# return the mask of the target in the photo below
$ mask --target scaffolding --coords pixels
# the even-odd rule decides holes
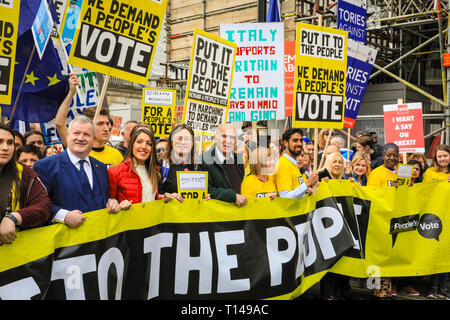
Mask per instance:
[[[429,115],[428,121],[432,124],[428,131],[437,134],[445,130],[446,134],[442,134],[441,142],[450,144],[450,111],[449,107],[450,83],[445,79],[450,79],[442,60],[443,54],[448,51],[448,16],[449,0],[367,0],[367,13],[366,44],[376,49],[378,53],[369,84],[401,83],[431,101],[423,113]],[[184,95],[192,40],[193,26],[204,26],[204,30],[217,35],[220,23],[236,23],[265,21],[266,0],[232,0],[225,2],[218,0],[170,0],[167,12],[167,62],[162,64],[165,70],[164,76],[156,80],[151,80],[153,87],[168,88],[176,88],[181,102]],[[295,40],[295,22],[302,22],[316,24],[320,16],[323,26],[336,27],[338,0],[280,0],[283,20],[285,24],[285,40]]]
[[[450,111],[449,107],[450,83],[445,79],[450,79],[450,75],[443,65],[443,54],[448,51],[448,0],[367,0],[367,11],[366,44],[378,50],[377,59],[370,80],[371,84],[381,83],[400,82],[431,100],[431,112],[439,112],[444,115],[440,128],[432,132],[436,134],[445,130],[446,134],[441,136],[441,143],[450,144]],[[336,27],[337,17],[337,1],[323,0],[296,0],[295,22],[316,23],[318,17],[322,16],[322,24],[327,27]],[[423,86],[429,90],[422,90]]]

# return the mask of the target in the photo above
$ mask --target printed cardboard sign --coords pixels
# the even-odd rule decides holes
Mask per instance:
[[[177,181],[178,193],[185,199],[204,199],[208,193],[208,171],[177,171]]]
[[[0,0],[0,104],[11,105],[11,99],[13,83],[15,62],[18,31],[19,18],[20,0],[11,0],[4,2]]]
[[[425,153],[424,133],[423,129],[422,108],[422,104],[420,103],[399,104],[389,105],[383,105],[384,115],[385,139],[386,143],[392,142],[398,145],[400,153],[412,153],[416,152],[421,153]]]
[[[400,186],[404,185],[409,186],[411,181],[412,174],[414,166],[412,165],[398,163],[397,180],[397,185]]]
[[[279,120],[285,118],[284,102],[285,98],[284,91],[284,23],[266,23],[254,23],[224,24],[220,25],[220,33],[221,37],[237,44],[237,49],[233,80],[230,98],[230,105],[228,118],[230,122],[268,120]]]
[[[364,44],[366,43],[366,0],[338,0],[337,24],[337,28],[343,30],[348,30],[348,38],[361,43]]]
[[[59,24],[55,24],[52,29],[51,33],[51,37],[58,40],[58,44],[59,42],[59,34],[61,30],[62,22],[65,16],[70,0],[54,0],[53,3],[59,20]]]
[[[344,115],[347,61],[348,31],[339,30],[301,23],[297,23],[296,54],[295,85],[293,127],[308,128],[343,128]]]
[[[81,66],[94,71],[145,85],[147,84],[156,46],[166,10],[167,0],[156,1],[140,0],[131,1],[127,0],[85,0],[82,5],[79,19],[69,60],[69,64]]]
[[[348,42],[348,57],[347,78],[345,102],[344,121],[344,127],[353,129],[354,127],[369,79],[378,51],[353,40],[349,39]]]
[[[207,135],[214,135],[218,126],[226,122],[233,75],[233,68],[236,50],[236,44],[196,28],[194,32],[189,74],[187,86],[183,118],[183,123],[189,126],[198,134],[202,132]]]
[[[150,124],[156,137],[169,137],[174,119],[174,114],[176,99],[176,90],[157,89],[145,88],[143,90],[143,104],[141,120],[146,123]]]
[[[284,62],[285,68],[285,116],[292,116],[293,103],[295,83],[295,41],[285,41],[285,55],[284,53],[285,58]]]
[[[51,14],[49,10],[48,4],[46,0],[42,0],[35,18],[31,28],[33,37],[35,41],[35,47],[41,60],[43,55],[43,54],[51,35],[54,24]]]

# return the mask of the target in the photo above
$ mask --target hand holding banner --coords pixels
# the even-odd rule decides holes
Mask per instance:
[[[293,127],[314,128],[343,128],[346,80],[347,58],[347,31],[338,30],[301,23],[297,23],[296,58],[294,104]]]

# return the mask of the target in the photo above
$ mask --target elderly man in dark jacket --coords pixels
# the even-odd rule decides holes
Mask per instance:
[[[199,170],[208,171],[208,190],[212,199],[221,200],[227,202],[234,203],[238,206],[242,206],[246,204],[247,200],[245,196],[240,194],[241,190],[241,184],[244,177],[244,169],[242,156],[234,152],[236,141],[236,129],[230,124],[224,124],[219,126],[215,137],[215,146],[203,153]]]

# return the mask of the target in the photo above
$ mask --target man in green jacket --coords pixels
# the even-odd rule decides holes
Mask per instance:
[[[208,171],[208,190],[212,199],[219,200],[232,203],[236,203],[237,206],[244,206],[247,202],[247,198],[241,194],[241,184],[244,177],[244,172],[243,159],[241,155],[234,152],[236,143],[236,130],[232,124],[224,124],[218,127],[215,138],[215,145],[207,151],[202,154],[201,163],[198,170],[204,171]]]

